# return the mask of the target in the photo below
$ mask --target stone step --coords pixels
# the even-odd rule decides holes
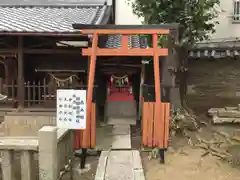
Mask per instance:
[[[106,112],[108,117],[136,117],[136,105],[135,101],[115,101],[117,102],[108,101],[107,104],[107,108]]]
[[[233,109],[235,108],[211,108],[210,110],[209,108],[208,114],[212,116],[225,117],[236,118],[240,118],[240,112],[237,108]]]
[[[125,117],[124,118],[122,117],[109,117],[108,120],[108,124],[111,125],[135,125],[136,123],[136,117],[127,117],[129,118]]]

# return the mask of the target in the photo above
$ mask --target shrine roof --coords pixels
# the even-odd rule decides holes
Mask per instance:
[[[93,24],[100,24],[104,22],[110,16],[111,6],[107,5],[106,0],[17,0],[0,0],[0,33],[73,33],[78,31],[72,28],[72,23]]]
[[[147,42],[146,38],[140,37],[136,35],[132,35],[128,37],[128,44],[129,48],[146,48],[147,46]],[[106,40],[104,41],[103,46],[103,47],[108,48],[120,48],[121,46],[121,35],[108,35]]]

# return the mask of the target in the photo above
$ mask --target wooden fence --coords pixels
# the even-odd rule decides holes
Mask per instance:
[[[29,107],[37,105],[42,105],[48,107],[55,107],[55,97],[56,99],[55,92],[57,91],[51,91],[49,90],[54,88],[48,84],[45,78],[41,81],[37,81],[39,82],[33,81],[26,81],[24,84],[24,93],[25,91],[24,100],[24,106]],[[7,96],[7,104],[12,104],[12,105],[17,102],[17,93],[18,85],[16,80],[11,81],[9,84],[5,84],[3,79],[0,78],[0,93]],[[86,89],[86,85],[75,85],[74,88],[79,89]]]

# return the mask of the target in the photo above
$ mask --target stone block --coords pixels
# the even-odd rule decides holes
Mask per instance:
[[[208,111],[208,115],[212,116],[217,114],[218,110],[218,108],[210,108]]]
[[[240,111],[234,110],[219,110],[217,115],[220,117],[224,117],[235,118],[240,118]]]
[[[3,132],[4,136],[37,136],[38,134],[39,129],[40,129],[44,126],[52,125],[56,125],[56,118],[55,113],[43,112],[26,112],[18,113],[20,112],[17,112],[13,113],[7,113],[4,117],[4,127],[0,127]]]
[[[53,180],[57,179],[58,175],[58,159],[57,142],[58,144],[57,135],[57,128],[53,126],[45,126],[39,130],[39,180]]]
[[[235,118],[221,117],[214,115],[212,120],[214,124],[218,124],[229,123],[240,123],[240,118]]]
[[[237,107],[225,107],[226,110],[229,111],[233,110],[237,110]]]

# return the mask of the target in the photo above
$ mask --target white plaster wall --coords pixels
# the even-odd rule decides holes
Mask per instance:
[[[233,5],[233,0],[221,0],[220,3],[220,9],[221,11],[219,15],[218,20],[220,24],[216,25],[216,33],[212,35],[212,39],[230,39],[238,37],[240,37],[240,23],[233,23],[232,17],[233,13],[234,6]]]
[[[219,10],[221,11],[219,15],[218,20],[221,24],[216,25],[216,33],[212,35],[211,34],[212,40],[228,39],[232,40],[232,39],[240,37],[240,23],[233,23],[232,19],[233,9],[233,1],[235,0],[221,0],[220,2],[220,6]],[[125,25],[123,24],[130,25],[134,25],[141,24],[142,20],[137,17],[132,11],[131,5],[128,5],[127,0],[116,0],[116,24],[121,25]]]
[[[116,6],[115,17],[116,17],[115,21],[117,25],[137,25],[141,24],[142,20],[137,17],[133,12],[131,7],[132,6],[127,3],[127,0],[116,0]]]

